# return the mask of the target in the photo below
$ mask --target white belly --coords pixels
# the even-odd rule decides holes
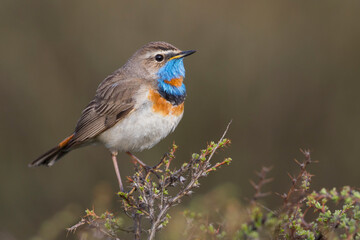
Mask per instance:
[[[125,151],[136,152],[151,148],[175,129],[184,114],[178,116],[172,115],[165,116],[161,114],[152,112],[152,102],[148,102],[135,110],[115,125],[98,136],[98,140],[103,143],[106,147],[112,151],[116,150],[121,151]]]

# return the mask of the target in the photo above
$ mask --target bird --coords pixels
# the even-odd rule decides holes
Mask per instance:
[[[184,110],[184,103],[186,96],[186,88],[184,83],[185,71],[183,58],[197,52],[194,50],[182,51],[176,47],[166,42],[158,41],[145,44],[130,57],[124,65],[105,78],[99,85],[94,97],[82,112],[73,133],[29,164],[29,167],[44,166],[51,166],[66,154],[75,149],[97,143],[103,144],[110,151],[120,190],[124,191],[117,160],[118,152],[125,152],[136,162],[146,168],[146,164],[131,153],[150,149],[168,135],[175,130],[183,116]]]

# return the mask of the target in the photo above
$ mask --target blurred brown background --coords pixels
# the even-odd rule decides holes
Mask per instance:
[[[184,118],[175,132],[151,150],[138,154],[139,158],[153,165],[175,140],[180,147],[177,156],[179,164],[211,140],[219,138],[231,118],[233,122],[228,135],[234,142],[226,154],[234,159],[230,167],[223,168],[204,182],[197,194],[204,194],[225,183],[231,183],[238,192],[241,200],[253,193],[248,181],[262,165],[274,166],[272,192],[283,192],[289,185],[287,174],[296,168],[292,158],[301,158],[298,148],[311,148],[314,158],[321,161],[310,169],[316,176],[313,181],[314,188],[348,185],[359,186],[360,126],[359,96],[360,78],[360,1],[219,1],[215,0],[199,1],[52,1],[44,0],[25,1],[1,0],[0,5],[0,114],[0,239],[65,239],[66,233],[63,229],[77,222],[86,208],[118,210],[114,193],[117,189],[117,182],[109,154],[105,148],[98,146],[81,149],[69,154],[52,168],[28,169],[27,164],[71,133],[82,110],[93,97],[96,87],[106,76],[119,67],[143,44],[157,40],[167,41],[184,50],[197,49],[197,53],[185,60],[187,75],[186,81],[188,93]],[[127,156],[120,154],[119,158],[123,176],[132,174],[132,166]],[[276,206],[280,201],[275,197],[267,203]],[[67,239],[76,239],[75,235],[70,234]]]

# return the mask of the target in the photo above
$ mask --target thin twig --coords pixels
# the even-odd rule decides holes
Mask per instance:
[[[195,175],[193,175],[190,181],[184,189],[179,192],[176,196],[168,200],[166,204],[163,206],[156,219],[152,224],[150,231],[148,240],[150,240],[154,239],[156,231],[158,230],[160,225],[164,220],[166,214],[170,208],[172,206],[178,202],[181,198],[189,193],[192,188],[197,184],[198,180],[203,174],[203,173],[208,172],[209,169],[204,168],[204,169],[199,170]],[[220,144],[224,139],[232,121],[232,119],[228,124],[222,136],[203,165],[204,166],[205,166],[209,163],[217,149],[219,148]]]

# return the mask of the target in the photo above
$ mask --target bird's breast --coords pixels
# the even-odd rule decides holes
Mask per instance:
[[[174,105],[163,97],[161,95],[157,90],[151,89],[148,94],[148,99],[151,101],[152,105],[152,111],[157,114],[160,114],[164,116],[172,115],[173,116],[179,116],[183,114],[184,110],[184,103],[182,103],[178,105]]]
[[[146,94],[139,97],[135,109],[112,127],[99,135],[98,140],[111,150],[126,151],[135,152],[150,148],[156,144],[174,130],[183,116],[184,107],[183,103],[175,106],[163,98],[156,90],[148,89]]]

